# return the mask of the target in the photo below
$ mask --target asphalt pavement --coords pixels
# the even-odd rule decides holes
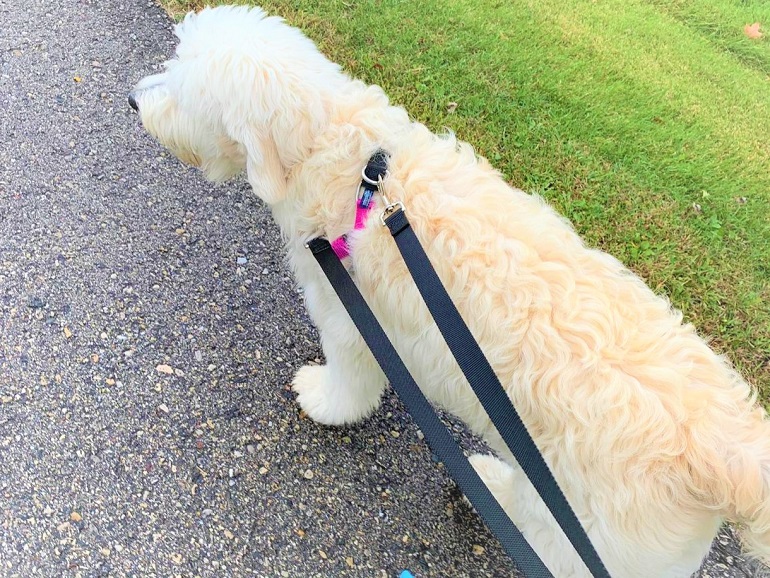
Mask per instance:
[[[268,212],[242,180],[215,186],[168,155],[145,134],[126,102],[127,90],[174,51],[170,20],[154,2],[126,0],[0,0],[0,481],[0,577],[207,576],[394,577],[407,568],[417,577],[498,577],[515,575],[511,562],[464,502],[391,392],[373,418],[354,428],[326,428],[304,418],[287,387],[295,370],[309,361],[321,361],[321,349],[282,257],[279,234]],[[700,576],[759,576],[737,555],[729,533],[722,536]],[[467,445],[478,444],[456,424],[452,426]]]

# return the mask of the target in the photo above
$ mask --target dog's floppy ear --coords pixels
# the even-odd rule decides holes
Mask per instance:
[[[271,138],[265,135],[249,134],[241,141],[245,145],[247,160],[246,164],[248,181],[257,195],[268,205],[274,204],[284,199],[287,185],[286,175],[275,144]]]

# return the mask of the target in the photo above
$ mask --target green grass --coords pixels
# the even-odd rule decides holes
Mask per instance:
[[[770,2],[703,0],[436,0],[429,3],[392,0],[266,0],[261,5],[305,30],[329,57],[363,80],[383,86],[395,104],[403,105],[413,117],[439,132],[448,126],[501,169],[512,184],[542,195],[571,220],[588,243],[614,254],[643,277],[658,292],[667,295],[720,351],[727,352],[742,373],[759,388],[766,403],[770,396],[770,42],[745,38],[743,25],[757,21],[770,24]],[[195,1],[166,0],[166,6],[175,16],[198,5]],[[451,101],[459,104],[453,113],[446,108]]]

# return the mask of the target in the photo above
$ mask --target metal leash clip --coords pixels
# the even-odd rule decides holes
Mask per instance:
[[[379,174],[377,182],[369,178],[366,174],[367,166],[363,166],[361,173],[362,181],[356,186],[355,197],[356,206],[360,205],[364,208],[368,208],[373,196],[372,189],[368,188],[365,184],[376,187],[378,192],[382,193],[381,185],[383,176]],[[388,174],[386,170],[385,177]]]
[[[383,177],[380,175],[376,184],[385,206],[380,216],[380,220],[383,226],[386,226],[386,219],[398,210],[405,212],[405,205],[400,201],[390,202],[383,189]],[[367,182],[371,182],[368,178],[364,176]]]

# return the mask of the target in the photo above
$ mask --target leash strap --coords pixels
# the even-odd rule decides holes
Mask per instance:
[[[326,239],[317,238],[307,243],[309,247],[389,381],[424,434],[427,442],[443,463],[461,490],[473,505],[488,527],[497,537],[504,549],[528,578],[554,578],[506,514],[479,477],[416,384],[330,244]]]
[[[484,408],[516,459],[589,570],[595,578],[611,578],[575,514],[558,485],[525,426],[490,365],[445,289],[409,223],[403,208],[397,208],[383,221],[388,227],[427,306],[457,362]]]

